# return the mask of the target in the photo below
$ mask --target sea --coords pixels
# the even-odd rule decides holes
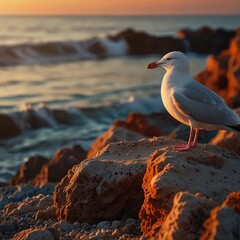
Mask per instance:
[[[176,36],[178,30],[185,28],[196,30],[204,26],[233,30],[240,26],[240,16],[232,15],[230,16],[0,16],[0,113],[9,115],[21,130],[21,134],[16,137],[0,140],[0,182],[7,182],[28,157],[40,155],[50,158],[57,149],[78,144],[87,150],[95,139],[109,128],[116,119],[124,120],[130,112],[152,113],[164,111],[160,96],[160,85],[164,70],[147,71],[145,66],[150,62],[160,59],[161,55],[127,56],[124,44],[114,47],[106,41],[105,45],[109,50],[108,56],[104,58],[97,58],[86,50],[85,46],[94,39],[104,41],[109,34],[116,34],[127,28],[131,28],[137,31],[143,31],[154,36]],[[191,64],[191,73],[193,77],[206,67],[207,55],[199,55],[189,52],[188,56]],[[60,51],[62,46],[67,46],[75,49],[78,54],[55,54],[55,52],[44,52],[44,44],[49,44]],[[29,125],[29,117],[32,113],[35,118],[41,127],[33,127]]]

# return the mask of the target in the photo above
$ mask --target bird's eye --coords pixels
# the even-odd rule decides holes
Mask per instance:
[[[169,60],[168,61],[172,59],[173,58],[168,58],[165,60]]]

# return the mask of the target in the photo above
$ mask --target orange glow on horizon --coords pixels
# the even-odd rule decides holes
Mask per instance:
[[[98,15],[113,15],[117,14],[132,15],[150,15],[154,14],[158,15],[169,14],[185,14],[189,15],[200,14],[240,14],[240,0],[203,0],[198,2],[190,0],[171,0],[173,1],[165,0],[123,0],[119,1],[103,0],[0,0],[0,6],[1,4],[0,13],[1,15],[14,14],[24,15],[47,14],[55,14]]]

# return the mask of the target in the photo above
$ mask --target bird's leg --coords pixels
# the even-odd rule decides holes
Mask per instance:
[[[173,147],[173,150],[182,151],[186,151],[190,149],[191,149],[193,142],[192,144],[192,139],[194,134],[194,130],[192,126],[190,124],[190,133],[188,143],[185,145],[177,145]],[[195,138],[194,139],[195,141]]]
[[[192,143],[191,142],[191,146],[192,148],[197,146],[197,140],[199,132],[199,129],[197,128],[196,127],[194,139]]]

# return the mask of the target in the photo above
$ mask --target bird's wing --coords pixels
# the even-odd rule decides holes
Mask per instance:
[[[240,124],[240,119],[237,114],[233,111],[225,104],[224,100],[220,97],[214,92],[196,81],[192,81],[184,86],[185,87],[177,88],[172,94],[172,99],[175,105],[179,110],[181,112],[197,121],[210,124],[223,125],[235,125]]]

